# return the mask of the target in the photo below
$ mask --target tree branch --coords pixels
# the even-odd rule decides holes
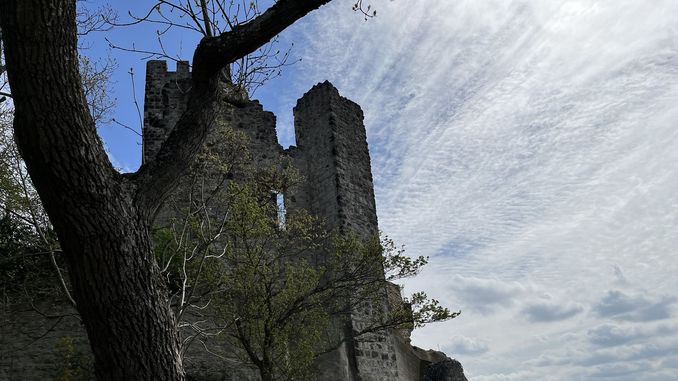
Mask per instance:
[[[329,2],[331,0],[280,0],[259,16],[244,24],[234,26],[232,30],[215,37],[204,37],[199,44],[194,55],[194,75],[209,76],[229,64],[234,62],[259,48],[295,22],[310,12]]]
[[[203,20],[204,20],[206,36],[211,37],[213,36],[211,25],[211,23],[208,12],[207,7],[206,1],[205,0],[201,0],[200,3],[201,7],[201,11],[203,15]]]
[[[138,186],[136,201],[149,221],[153,219],[158,208],[169,192],[173,189],[181,175],[188,169],[214,123],[222,108],[220,82],[217,74],[204,81],[198,81],[194,78],[189,97],[188,106],[154,159],[150,160],[142,166],[136,174],[129,175]]]

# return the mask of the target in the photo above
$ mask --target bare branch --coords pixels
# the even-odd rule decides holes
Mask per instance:
[[[357,12],[360,12],[364,17],[366,21],[370,18],[376,17],[376,10],[372,9],[372,8],[371,4],[367,4],[366,7],[363,3],[363,0],[357,0],[357,2],[353,5],[352,9]]]
[[[130,131],[136,135],[141,138],[142,136],[142,134],[138,131],[132,127],[121,122],[114,118],[110,120],[117,125],[126,129]]]
[[[134,78],[134,73],[133,68],[130,68],[130,69],[129,73],[132,86],[132,90],[133,102],[135,106],[137,113],[140,129],[142,125],[143,127],[143,120],[142,115],[139,104],[137,100],[136,94],[136,90]]]
[[[78,5],[76,15],[76,20],[78,27],[78,35],[82,36],[97,32],[109,31],[112,27],[112,23],[117,19],[117,14],[109,5],[105,5],[93,10],[83,4],[88,2],[85,0],[77,0]]]
[[[200,0],[201,10],[203,16],[205,33],[207,37],[211,37],[213,36],[211,24],[209,14],[207,8],[206,0]]]

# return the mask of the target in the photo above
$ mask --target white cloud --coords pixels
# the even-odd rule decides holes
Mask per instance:
[[[569,303],[564,304],[547,301],[542,301],[538,302],[534,302],[527,305],[522,311],[528,318],[532,322],[551,322],[558,321],[573,317],[575,315],[583,311],[583,307],[579,304]]]
[[[499,373],[488,376],[475,376],[477,377],[469,376],[475,381],[522,381],[528,379],[534,379],[539,376],[536,372],[528,370],[522,370],[520,371],[512,371],[504,373]],[[548,378],[544,380],[549,380]]]
[[[459,308],[463,309],[466,307],[480,312],[484,314],[489,313],[500,307],[507,307],[513,304],[516,296],[526,291],[524,286],[516,282],[512,282],[508,283],[499,281],[495,279],[483,279],[481,278],[454,276],[449,285],[456,299],[461,301]]]
[[[673,356],[675,357],[670,357],[665,359],[661,362],[660,367],[663,369],[678,369],[678,356]]]
[[[671,317],[671,310],[675,301],[675,297],[664,297],[656,299],[652,299],[644,295],[629,295],[621,291],[615,290],[611,290],[594,306],[593,310],[599,316],[604,317],[608,317],[619,320],[640,321],[649,321],[665,319]]]
[[[606,379],[619,380],[623,378],[630,380],[637,380],[639,372],[646,372],[652,369],[648,362],[628,362],[626,363],[621,363],[607,364],[594,367],[591,371],[588,376],[597,379]]]
[[[448,345],[448,347],[453,349],[453,353],[458,354],[479,355],[484,353],[489,350],[489,346],[485,341],[462,336],[458,336],[453,338],[451,342]]]
[[[601,346],[615,346],[625,344],[641,336],[641,334],[637,329],[625,327],[621,327],[614,325],[606,324],[590,330],[588,332],[590,343]]]
[[[675,335],[678,331],[676,327],[668,325],[628,324],[617,324],[605,323],[589,330],[587,334],[589,341],[596,346],[603,347],[612,347],[631,343],[654,338],[655,337],[661,337]]]

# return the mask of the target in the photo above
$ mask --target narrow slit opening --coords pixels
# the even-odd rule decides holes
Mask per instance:
[[[286,220],[286,211],[284,194],[281,192],[276,192],[277,215],[278,226],[281,230],[285,230]]]

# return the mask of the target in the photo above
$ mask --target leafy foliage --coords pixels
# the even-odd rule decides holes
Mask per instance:
[[[56,345],[55,350],[58,360],[58,362],[61,366],[55,375],[54,381],[80,381],[91,380],[94,374],[93,365],[93,357],[89,354],[85,354],[76,347],[73,337],[66,336],[59,339]]]
[[[50,289],[48,279],[52,280],[50,276],[53,271],[46,256],[46,242],[55,242],[53,233],[23,164],[10,132],[11,109],[4,109],[0,114],[0,274],[4,274],[0,280],[0,288],[8,299],[8,294],[18,295],[29,289],[46,291]]]
[[[5,70],[4,50],[0,41],[0,275],[0,288],[5,295],[5,300],[9,300],[8,294],[16,295],[21,294],[30,298],[37,292],[59,293],[58,288],[60,283],[62,292],[74,304],[67,287],[59,257],[60,251],[58,240],[28,173],[27,169],[14,140],[12,126],[14,114],[11,91]],[[108,80],[115,66],[115,61],[110,58],[103,60],[93,61],[85,55],[81,55],[79,63],[83,88],[92,117],[97,125],[110,122],[110,113],[116,101],[109,96]],[[78,25],[80,36],[107,28],[103,20],[113,18],[113,11],[108,8],[92,10],[84,6],[85,1],[79,0]],[[87,47],[79,46],[83,51]]]
[[[305,380],[318,356],[340,346],[346,338],[343,332],[356,310],[365,311],[366,321],[359,327],[353,327],[353,339],[370,340],[373,334],[394,329],[409,329],[433,322],[451,319],[458,316],[421,292],[403,300],[397,287],[389,282],[415,276],[427,262],[427,258],[408,256],[388,238],[361,238],[354,234],[342,234],[329,228],[319,219],[300,209],[287,210],[282,224],[275,194],[291,188],[299,181],[298,174],[283,162],[266,169],[255,169],[245,146],[246,137],[222,126],[221,140],[227,147],[208,144],[190,177],[185,179],[183,189],[173,197],[172,212],[165,226],[155,231],[156,251],[173,293],[172,299],[185,335],[185,347],[197,341],[207,345],[208,340],[223,340],[234,349],[225,356],[234,357],[257,368],[263,380]]]
[[[29,226],[6,214],[0,220],[0,273],[3,274],[0,284],[0,288],[6,293],[21,290],[22,285],[30,280],[39,279],[37,275],[44,272],[46,263],[36,254],[39,240]]]
[[[48,292],[56,292],[57,284],[61,284],[62,291],[72,302],[60,264],[60,250],[56,235],[28,173],[12,134],[13,112],[13,105],[4,67],[4,52],[0,49],[0,92],[6,100],[0,103],[0,273],[5,274],[0,282],[0,286],[6,293],[20,291],[30,297],[33,291]],[[110,121],[110,113],[116,101],[109,96],[108,79],[116,65],[112,59],[93,61],[81,54],[80,59],[80,70],[85,93],[92,116],[97,124],[104,124]],[[78,26],[82,35],[105,28],[103,21],[103,11],[111,18],[112,11],[99,10],[95,11],[80,6],[78,16]]]

